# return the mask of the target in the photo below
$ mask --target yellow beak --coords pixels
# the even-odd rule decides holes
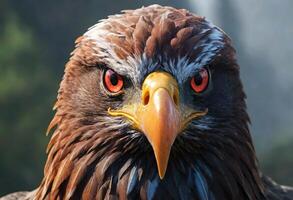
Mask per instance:
[[[168,164],[171,148],[177,136],[188,123],[192,119],[205,115],[208,111],[196,111],[184,109],[179,102],[179,90],[177,81],[169,74],[165,72],[153,72],[147,76],[143,84],[142,89],[141,102],[137,104],[125,106],[120,110],[113,110],[109,109],[109,114],[116,116],[124,116],[131,120],[134,124],[134,126],[143,132],[152,146],[156,160],[159,175],[161,179],[164,177]]]

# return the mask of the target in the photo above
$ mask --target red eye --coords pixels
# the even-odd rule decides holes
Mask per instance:
[[[124,83],[123,81],[123,77],[112,70],[110,69],[109,69],[105,71],[104,76],[104,84],[107,90],[112,93],[116,93],[120,91],[121,91],[122,88]]]
[[[196,93],[200,93],[204,91],[207,87],[209,82],[209,77],[208,70],[204,68],[201,69],[192,77],[191,82],[191,84],[190,82],[192,88]]]

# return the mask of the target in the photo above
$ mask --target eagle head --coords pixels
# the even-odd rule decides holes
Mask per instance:
[[[263,187],[261,183],[253,146],[248,128],[249,119],[246,111],[245,96],[239,76],[239,69],[230,38],[220,29],[205,19],[182,9],[154,5],[134,10],[128,10],[100,21],[76,40],[76,47],[66,65],[65,72],[58,94],[58,99],[54,107],[56,113],[48,129],[54,131],[47,150],[48,157],[44,171],[44,177],[37,193],[37,199],[107,199],[111,197],[123,199],[212,199],[216,196],[222,199],[260,199],[263,194]]]

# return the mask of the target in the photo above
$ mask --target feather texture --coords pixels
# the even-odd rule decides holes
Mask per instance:
[[[65,67],[65,73],[58,92],[57,102],[54,107],[56,113],[49,126],[47,133],[53,132],[47,148],[48,157],[44,170],[43,180],[30,199],[46,200],[65,199],[182,199],[208,200],[221,199],[253,200],[286,198],[291,189],[277,185],[260,174],[248,126],[249,118],[246,111],[245,96],[239,76],[239,68],[230,38],[220,29],[216,27],[202,17],[195,15],[184,9],[153,5],[135,10],[127,10],[101,21],[76,40],[76,47]],[[166,71],[174,76],[180,88],[180,100],[184,105],[193,109],[208,108],[208,114],[200,119],[192,121],[177,137],[172,147],[165,177],[161,181],[156,166],[156,162],[152,148],[146,137],[123,118],[110,116],[107,112],[109,108],[119,108],[141,100],[141,87],[146,76],[155,71]],[[103,86],[103,70],[110,68],[125,77],[126,86],[123,94],[114,96],[109,95]],[[209,68],[212,87],[203,95],[195,95],[189,92],[189,83],[191,76],[202,67]],[[25,194],[18,194],[24,199],[28,199]],[[13,199],[14,195],[5,199]]]

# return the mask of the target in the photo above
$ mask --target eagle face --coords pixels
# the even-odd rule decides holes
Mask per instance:
[[[239,69],[235,57],[235,52],[227,35],[221,30],[204,19],[185,10],[154,5],[140,9],[125,11],[121,14],[111,16],[92,27],[76,41],[76,47],[65,69],[65,74],[60,86],[57,103],[54,108],[57,112],[47,130],[55,129],[47,149],[48,159],[44,171],[45,175],[37,193],[37,199],[102,199],[112,197],[124,199],[163,199],[168,196],[175,199],[212,199],[216,197],[227,199],[258,199],[263,197],[263,187],[260,180],[256,159],[247,124],[249,120],[246,110],[245,97],[239,75]]]

